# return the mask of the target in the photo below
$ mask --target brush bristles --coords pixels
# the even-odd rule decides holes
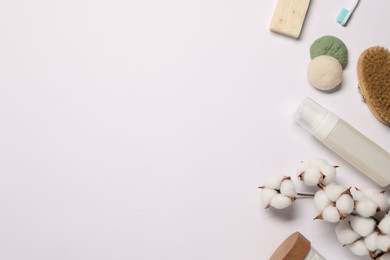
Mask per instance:
[[[366,49],[361,55],[358,62],[358,72],[359,84],[362,94],[374,115],[381,121],[386,124],[390,124],[390,53],[387,49],[377,46]]]

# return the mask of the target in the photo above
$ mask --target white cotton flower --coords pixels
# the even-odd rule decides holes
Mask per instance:
[[[366,197],[365,196],[364,194],[360,189],[354,188],[355,189],[351,189],[351,193],[354,200],[358,201]]]
[[[365,237],[372,233],[374,231],[376,224],[375,220],[372,218],[368,218],[357,216],[351,216],[350,219],[350,224],[353,230],[360,235],[360,236]]]
[[[378,192],[380,193],[373,194],[370,198],[376,202],[378,206],[380,211],[384,212],[388,210],[389,210],[390,206],[389,201],[388,203],[388,198],[385,196],[383,192]]]
[[[341,194],[347,190],[346,188],[340,185],[338,185],[334,183],[329,183],[331,184],[327,185],[323,188],[328,197],[332,202],[336,202],[336,201],[341,195]]]
[[[378,207],[378,205],[373,200],[366,198],[363,199],[356,202],[355,210],[360,216],[365,217],[369,217],[373,216],[377,213]]]
[[[374,216],[378,212],[384,212],[388,210],[390,206],[388,198],[384,194],[384,192],[376,188],[366,187],[360,189],[356,188],[353,190],[351,192],[355,201],[355,209],[358,214],[365,217]]]
[[[358,240],[352,244],[348,245],[348,247],[355,255],[362,256],[367,255],[370,253],[365,245],[363,240]]]
[[[350,214],[351,214],[354,208],[354,202],[350,193],[348,189],[336,184],[332,183],[321,188],[323,189],[316,191],[314,198],[314,203],[317,210],[320,214],[315,219],[322,219],[326,221],[332,222],[336,222],[345,218]]]
[[[355,242],[362,237],[354,231],[353,231],[348,220],[343,220],[345,221],[340,221],[337,225],[335,229],[336,235],[339,241],[342,245],[346,245],[351,244]]]
[[[360,189],[361,191],[365,196],[370,198],[371,197],[376,194],[380,193],[382,192],[378,189],[373,187],[364,187]]]
[[[300,177],[304,182],[305,185],[310,186],[315,186],[319,184],[322,176],[320,171],[319,168],[315,167],[310,167],[304,171]]]
[[[347,194],[342,194],[338,200],[337,198],[336,205],[337,209],[341,212],[340,213],[344,215],[348,215],[353,211],[354,207],[354,202],[351,195]]]
[[[276,190],[267,188],[263,188],[262,191],[262,200],[265,207],[269,207],[272,199],[278,192]]]
[[[272,199],[270,203],[270,206],[276,209],[281,209],[286,208],[291,205],[293,201],[292,199],[281,194],[276,194]]]
[[[389,235],[390,235],[390,215],[385,215],[381,220],[379,224],[378,225],[379,230],[384,234]]]
[[[285,196],[292,198],[295,198],[297,194],[294,183],[293,182],[291,179],[286,179],[282,181],[280,187],[280,193],[284,195]]]
[[[385,252],[387,252],[390,247],[390,236],[388,235],[378,235],[376,240],[377,248]]]
[[[316,208],[318,212],[322,212],[327,206],[331,204],[331,202],[328,198],[325,192],[326,191],[324,191],[320,189],[315,193],[314,200],[315,208]]]
[[[280,189],[281,182],[287,177],[285,176],[278,175],[268,179],[265,181],[264,186],[266,188],[278,190]]]
[[[278,209],[286,208],[294,202],[296,198],[296,191],[293,183],[290,177],[286,176],[277,176],[267,180],[264,185],[259,187],[263,190],[262,193],[262,201],[266,208],[272,207]]]
[[[328,205],[321,213],[322,219],[328,222],[335,223],[339,221],[341,217],[339,212],[336,207],[332,205]]]
[[[373,252],[377,250],[378,249],[377,244],[377,240],[378,232],[375,231],[371,233],[371,234],[364,238],[364,241],[365,245],[369,251]]]
[[[327,164],[324,165],[320,167],[320,172],[324,175],[323,180],[323,184],[327,185],[333,182],[336,176],[336,168],[334,166]]]
[[[323,166],[328,165],[328,163],[325,159],[319,158],[313,158],[309,160],[309,164],[317,167],[320,168]]]
[[[327,161],[321,158],[313,158],[307,162],[303,162],[298,166],[297,171],[299,178],[303,181],[305,185],[310,186],[315,186],[321,184],[330,184],[334,179],[336,175],[336,169],[333,165],[329,165]]]
[[[298,166],[296,172],[296,173],[298,176],[303,173],[306,169],[310,167],[310,163],[308,162],[301,162]]]

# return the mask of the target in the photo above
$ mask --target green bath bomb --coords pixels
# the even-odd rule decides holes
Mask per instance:
[[[322,55],[326,55],[331,56],[335,58],[339,61],[343,68],[345,67],[348,61],[348,51],[346,46],[343,41],[336,37],[328,35],[321,37],[314,41],[310,47],[310,53],[311,59],[313,59],[317,57]]]

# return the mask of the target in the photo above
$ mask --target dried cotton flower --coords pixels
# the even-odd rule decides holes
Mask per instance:
[[[262,200],[265,207],[267,208],[271,207],[277,209],[282,209],[287,207],[291,205],[296,199],[296,195],[297,195],[294,184],[289,176],[275,176],[267,180],[266,180],[264,185],[259,187],[262,189]]]
[[[359,240],[355,242],[354,243],[347,246],[355,255],[362,256],[367,255],[370,253],[365,245],[363,240]]]
[[[313,158],[307,162],[303,162],[298,166],[297,171],[298,176],[304,183],[304,184],[308,186],[325,185],[332,183],[336,175],[336,170],[337,166],[333,166],[329,164],[326,160],[319,158]]]
[[[357,216],[351,216],[350,219],[350,223],[353,230],[360,235],[360,236],[365,237],[371,234],[374,230],[376,226],[376,223],[374,219],[373,218],[369,218]]]
[[[323,187],[315,193],[314,200],[315,208],[321,213],[314,219],[321,219],[330,222],[334,223],[347,217],[353,211],[354,207],[354,202],[348,188],[332,183]]]
[[[374,216],[378,212],[384,212],[388,210],[390,206],[388,199],[384,194],[384,192],[379,190],[375,188],[366,187],[361,189],[356,188],[351,191],[353,197],[355,201],[355,210],[358,215],[365,217],[369,217]]]
[[[346,245],[351,244],[355,242],[361,238],[361,236],[353,230],[350,224],[349,220],[345,219],[347,220],[341,221],[337,224],[337,225],[335,229],[336,235],[340,243],[345,246]]]

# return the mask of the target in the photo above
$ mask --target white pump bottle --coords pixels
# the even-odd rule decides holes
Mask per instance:
[[[384,187],[390,184],[390,154],[378,145],[333,113],[324,108],[309,98],[306,98],[301,104],[295,113],[294,118],[297,122],[325,145],[356,168],[373,180],[380,186]]]

